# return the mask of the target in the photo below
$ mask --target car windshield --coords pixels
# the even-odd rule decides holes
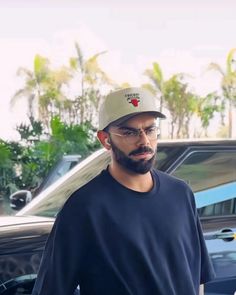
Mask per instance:
[[[59,210],[62,206],[66,200],[74,191],[82,186],[97,175],[101,170],[106,168],[110,160],[109,153],[104,150],[99,150],[76,166],[69,172],[64,176],[53,184],[47,189],[40,194],[27,206],[20,211],[16,216],[27,215],[33,215],[49,217],[55,217]]]
[[[68,174],[64,176],[47,189],[40,194],[28,205],[16,214],[17,216],[26,215],[31,215],[49,217],[55,217],[58,212],[64,203],[67,199],[75,190],[79,188],[85,184],[90,180],[100,173],[101,170],[106,169],[110,161],[110,154],[103,149],[96,152],[80,163],[71,170]],[[173,158],[175,154],[178,154],[179,149],[178,147],[172,148],[174,147],[159,146],[157,160],[155,165],[158,169],[162,170],[169,158]]]

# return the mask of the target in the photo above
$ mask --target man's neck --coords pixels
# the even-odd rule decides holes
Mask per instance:
[[[109,167],[108,169],[113,178],[124,186],[135,191],[142,192],[147,192],[151,190],[153,186],[153,180],[150,171],[144,174],[138,174],[134,172],[128,170],[122,167],[117,163],[113,162]]]

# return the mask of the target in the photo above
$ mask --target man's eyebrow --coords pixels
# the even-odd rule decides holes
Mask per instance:
[[[126,126],[122,126],[118,127],[119,130],[123,130],[136,131],[141,129],[137,128]],[[156,127],[156,124],[154,123],[144,128],[144,130],[154,127]]]
[[[145,130],[153,127],[157,127],[158,126],[154,123],[144,128]]]
[[[118,128],[118,129],[123,131],[127,130],[131,131],[135,131],[139,130],[139,129],[131,127],[125,126],[121,126],[119,127]]]

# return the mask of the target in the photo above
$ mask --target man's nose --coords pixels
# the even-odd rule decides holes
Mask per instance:
[[[139,136],[138,145],[150,145],[150,141],[148,137],[145,132],[146,131],[140,130]]]

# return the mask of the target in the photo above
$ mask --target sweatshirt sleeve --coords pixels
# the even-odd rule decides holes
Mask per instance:
[[[199,237],[201,256],[201,270],[200,283],[203,284],[214,279],[215,275],[213,267],[208,252],[202,230],[200,221],[197,213],[197,224]]]
[[[204,284],[209,281],[213,280],[215,278],[215,274],[213,266],[209,255],[204,237],[202,228],[200,220],[195,201],[195,198],[193,193],[191,189],[190,188],[191,192],[192,205],[195,217],[196,227],[198,235],[200,252],[200,272],[201,270],[200,277],[200,284]]]
[[[79,209],[76,213],[77,208],[72,204],[65,204],[65,205],[57,217],[52,230],[48,238],[43,255],[32,295],[68,295],[73,294],[79,283],[79,277],[80,257],[82,257],[83,225],[83,221],[82,223],[83,216],[81,216],[81,220],[76,216],[79,216]]]

